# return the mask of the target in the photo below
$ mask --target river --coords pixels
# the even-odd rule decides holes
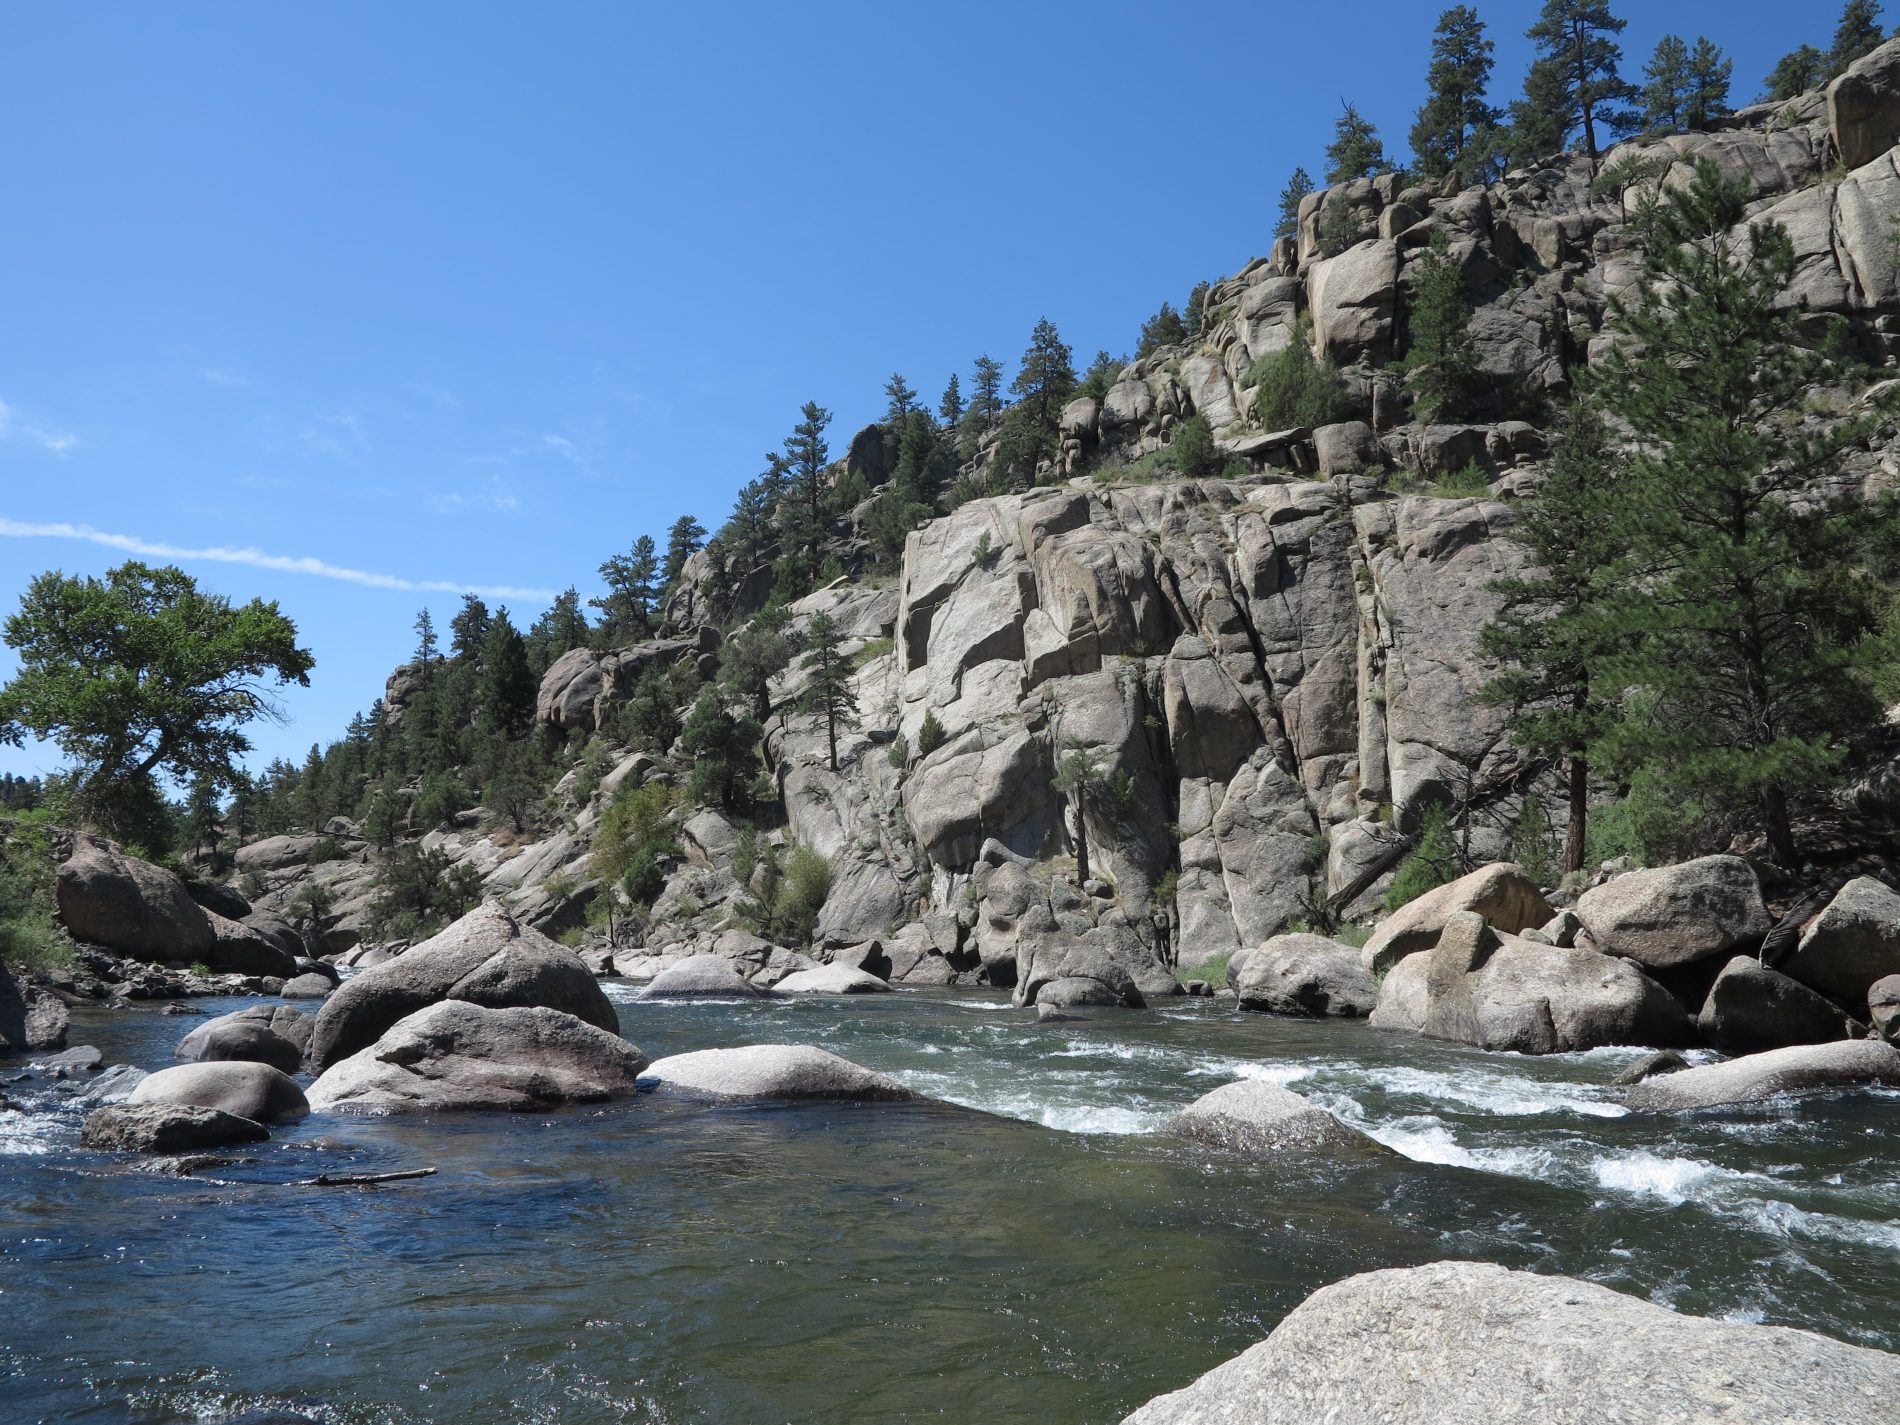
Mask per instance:
[[[540,1115],[308,1120],[194,1181],[77,1148],[77,1112],[0,1117],[0,1422],[261,1422],[300,1417],[343,1425],[499,1425],[503,1422],[1107,1422],[1249,1346],[1316,1287],[1354,1272],[1457,1256],[1588,1277],[1694,1313],[1808,1327],[1855,1343],[1900,1348],[1900,1157],[1889,1094],[1690,1119],[1626,1116],[1607,1082],[1638,1050],[1524,1058],[1387,1035],[1358,1024],[1269,1019],[1203,1000],[1044,1026],[985,991],[921,990],[849,999],[646,1003],[610,980],[626,1036],[651,1056],[729,1044],[809,1041],[896,1076],[938,1101],[907,1105],[708,1106],[655,1096]],[[1401,1152],[1385,1166],[1273,1168],[1185,1147],[1156,1132],[1176,1108],[1241,1075],[1285,1083]],[[157,1069],[196,1020],[153,1010],[78,1012],[71,1041],[99,1045],[111,1061]],[[427,1166],[437,1176],[365,1190],[287,1186],[319,1172]],[[208,1000],[209,1014],[255,1002]]]

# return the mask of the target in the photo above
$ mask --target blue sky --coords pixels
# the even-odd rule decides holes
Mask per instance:
[[[11,200],[0,230],[0,611],[44,568],[99,573],[143,545],[229,596],[278,599],[317,658],[311,689],[287,692],[288,725],[255,729],[260,760],[334,737],[411,648],[414,611],[426,602],[445,618],[463,586],[489,590],[527,622],[570,582],[592,594],[600,560],[687,512],[714,528],[811,398],[834,410],[833,450],[882,409],[881,384],[897,368],[931,400],[983,350],[1013,365],[1038,317],[1053,319],[1078,355],[1130,349],[1143,317],[1267,248],[1279,190],[1296,163],[1317,172],[1342,98],[1356,102],[1399,153],[1421,94],[1436,0],[1294,3],[868,4],[28,4],[0,6],[0,164]],[[1754,97],[1773,59],[1801,42],[1827,44],[1837,4],[1624,0],[1626,73],[1636,73],[1661,33],[1709,34],[1736,59],[1738,103]],[[1495,101],[1518,92],[1536,0],[1478,5],[1499,45]],[[0,749],[0,771],[45,772],[58,764],[51,748]],[[133,541],[114,548],[57,533],[79,526]]]

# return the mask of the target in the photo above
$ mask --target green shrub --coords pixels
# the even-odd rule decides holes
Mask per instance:
[[[935,712],[933,708],[927,711],[919,730],[917,741],[917,752],[920,759],[926,758],[943,745],[947,738],[947,734]]]
[[[1198,965],[1190,967],[1175,966],[1174,974],[1179,983],[1185,986],[1194,980],[1202,980],[1217,988],[1227,984],[1227,972],[1232,953],[1221,955]]]
[[[322,836],[315,842],[305,859],[306,865],[315,865],[347,859],[350,853],[338,840],[329,836]]]
[[[444,851],[410,845],[397,848],[380,869],[373,884],[376,892],[367,917],[374,936],[412,938],[430,934],[466,913],[480,901],[482,889],[479,875],[471,865],[454,863]]]
[[[1456,847],[1448,813],[1442,806],[1435,804],[1424,811],[1418,838],[1414,848],[1401,863],[1387,894],[1387,910],[1397,910],[1425,893],[1457,878],[1459,871]]]
[[[619,882],[642,852],[654,859],[674,851],[666,829],[668,817],[679,800],[676,789],[656,779],[636,787],[624,785],[601,818],[595,834],[590,864],[594,873],[606,882]]]
[[[1215,442],[1211,426],[1204,414],[1195,414],[1177,425],[1166,453],[1174,467],[1183,475],[1198,478],[1216,475],[1223,469],[1225,461]]]
[[[1256,387],[1256,409],[1264,429],[1271,431],[1303,427],[1312,428],[1350,419],[1353,411],[1345,383],[1331,359],[1317,360],[1312,351],[1304,321],[1292,341],[1284,348],[1261,357],[1250,370],[1245,382]]]
[[[777,943],[792,947],[809,944],[818,916],[832,887],[832,869],[827,858],[810,847],[795,847],[789,859],[781,863],[775,848],[767,846],[758,865],[758,898],[741,903],[737,917],[760,935]]]
[[[1594,867],[1619,857],[1637,866],[1665,864],[1697,855],[1708,839],[1710,826],[1720,818],[1695,799],[1672,791],[1653,775],[1637,774],[1626,797],[1591,811],[1585,846],[1586,867]]]
[[[412,808],[415,824],[427,828],[435,828],[445,824],[458,814],[473,805],[475,800],[458,776],[452,772],[434,772],[424,776]]]
[[[756,830],[747,828],[740,833],[732,862],[732,874],[741,887],[750,887],[759,865],[759,840]]]

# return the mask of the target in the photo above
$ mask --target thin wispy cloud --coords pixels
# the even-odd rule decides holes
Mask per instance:
[[[161,559],[228,563],[281,572],[297,573],[380,589],[409,592],[473,593],[485,597],[550,603],[555,596],[551,590],[444,580],[421,580],[340,566],[309,556],[274,555],[254,548],[213,547],[189,548],[96,529],[88,525],[62,522],[34,523],[0,518],[0,538],[47,538],[80,540],[127,553]]]
[[[227,368],[206,367],[200,373],[202,380],[215,385],[240,386],[248,384],[248,379],[240,372]]]
[[[520,509],[520,501],[509,486],[498,476],[491,476],[485,486],[479,489],[440,493],[429,497],[426,504],[436,514],[446,514],[465,509],[482,510],[500,513],[512,513]]]
[[[76,437],[63,432],[53,431],[22,420],[6,402],[0,400],[0,440],[24,440],[37,445],[57,456],[64,457],[79,443]]]

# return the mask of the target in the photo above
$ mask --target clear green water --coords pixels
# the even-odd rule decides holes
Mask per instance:
[[[1801,1325],[1862,1343],[1900,1347],[1900,1168],[1890,1096],[1841,1097],[1791,1112],[1667,1121],[1622,1116],[1605,1084],[1634,1050],[1529,1060],[1386,1036],[1360,1025],[1282,1021],[1195,1003],[1040,1027],[993,995],[952,991],[756,1004],[640,1004],[616,986],[625,1033],[651,1055],[746,1042],[816,1042],[952,1102],[903,1106],[708,1107],[657,1098],[545,1116],[307,1121],[221,1171],[230,1186],[157,1177],[76,1148],[77,1116],[0,1119],[0,1421],[265,1421],[289,1411],[332,1423],[1108,1421],[1251,1344],[1318,1285],[1372,1268],[1463,1256],[1589,1277],[1690,1311]],[[1408,1154],[1383,1167],[1274,1170],[1177,1146],[1152,1131],[1191,1098],[1245,1073],[1286,1082]],[[156,1068],[195,1021],[136,1012],[82,1021],[74,1035],[118,1060]],[[438,1166],[437,1177],[367,1191],[279,1186],[322,1170]]]

